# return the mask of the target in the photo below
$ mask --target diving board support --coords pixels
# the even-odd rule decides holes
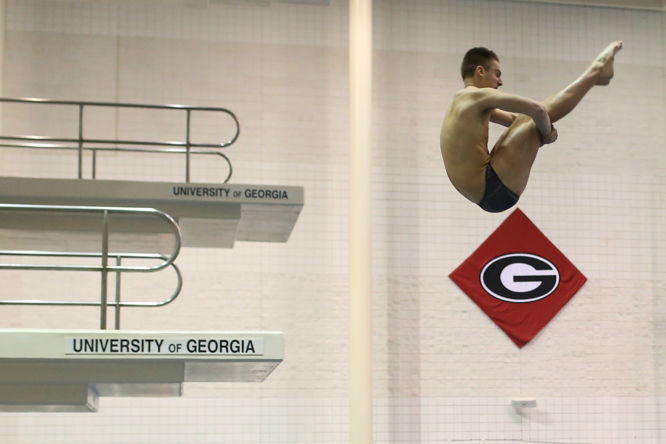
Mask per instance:
[[[11,412],[94,412],[98,410],[98,394],[94,388],[87,383],[61,384],[56,385],[52,384],[33,383],[29,384],[17,383],[0,383],[0,411]]]
[[[0,411],[94,411],[98,409],[97,398],[107,396],[142,396],[147,397],[182,396],[184,383],[215,382],[261,382],[282,362],[284,355],[284,340],[282,332],[220,332],[185,332],[1,329],[0,337]]]

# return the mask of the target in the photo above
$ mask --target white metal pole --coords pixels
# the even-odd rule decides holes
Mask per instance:
[[[373,440],[373,402],[372,359],[371,226],[370,218],[372,122],[371,116],[372,96],[372,0],[350,0],[349,7],[350,120],[350,234],[349,241],[350,263],[350,444],[371,444]]]

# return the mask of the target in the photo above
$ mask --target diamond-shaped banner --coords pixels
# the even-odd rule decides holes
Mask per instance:
[[[517,209],[493,232],[485,242],[455,270],[450,274],[450,278],[521,348],[531,340],[546,325],[586,282],[586,278],[545,236],[527,217],[523,212]]]

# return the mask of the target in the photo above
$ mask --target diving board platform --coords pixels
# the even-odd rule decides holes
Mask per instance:
[[[172,332],[140,331],[74,330],[0,329],[0,411],[97,411],[99,396],[142,396],[146,397],[181,396],[183,383],[258,382],[265,380],[282,361],[284,356],[284,338],[282,332]]]
[[[181,229],[183,247],[231,248],[236,241],[286,242],[289,238],[304,204],[304,188],[297,186],[278,186],[211,183],[126,181],[118,180],[0,177],[0,203],[13,204],[153,208],[168,214],[175,219]],[[51,215],[45,227],[34,214],[5,212],[0,215],[0,238],[4,240],[18,239],[22,248],[26,248],[26,241],[45,242],[53,241],[59,232],[69,232],[69,236],[99,231],[99,224],[85,218],[62,215]],[[118,218],[111,225],[111,232],[124,233],[128,238],[125,244],[132,245],[138,241],[131,237],[137,233],[158,235],[168,232],[168,227],[153,218],[143,220]]]

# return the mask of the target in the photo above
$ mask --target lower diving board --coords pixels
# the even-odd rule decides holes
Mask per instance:
[[[99,396],[181,396],[184,382],[261,382],[282,362],[284,355],[284,338],[281,332],[185,332],[68,330],[0,329],[0,411],[97,411]]]

